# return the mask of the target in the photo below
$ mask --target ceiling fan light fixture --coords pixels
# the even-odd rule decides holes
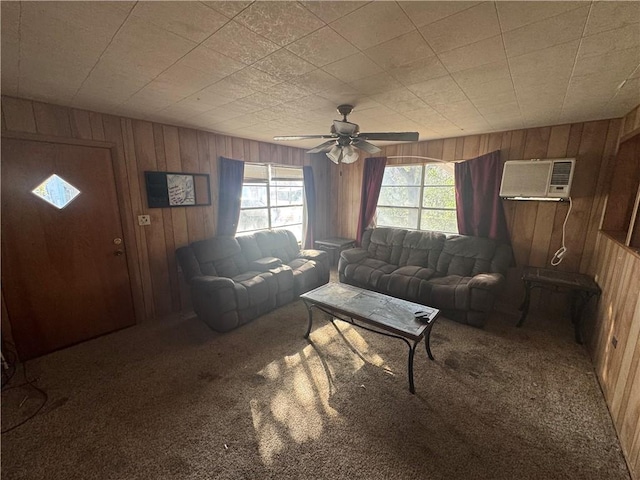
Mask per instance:
[[[334,145],[329,152],[326,153],[326,155],[330,160],[336,164],[339,164],[341,155],[343,154],[342,150],[338,145]]]
[[[359,156],[357,150],[351,145],[349,145],[344,147],[342,153],[343,155],[342,162],[348,164],[353,163],[358,160]]]

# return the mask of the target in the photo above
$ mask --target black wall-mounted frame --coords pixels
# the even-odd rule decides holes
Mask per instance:
[[[211,198],[209,174],[197,174],[173,172],[166,172],[144,171],[147,193],[148,208],[161,208],[211,205]]]

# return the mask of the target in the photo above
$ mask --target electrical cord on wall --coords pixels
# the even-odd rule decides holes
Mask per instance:
[[[572,200],[569,196],[569,206],[562,228],[562,245],[555,253],[551,261],[551,266],[556,266],[560,264],[568,251],[565,245],[565,238],[566,226],[572,207]]]

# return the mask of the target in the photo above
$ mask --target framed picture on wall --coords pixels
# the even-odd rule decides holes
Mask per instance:
[[[148,208],[155,208],[181,207],[194,206],[200,206],[211,205],[211,199],[209,178],[209,174],[196,174],[173,172],[162,172],[144,171],[147,192]]]

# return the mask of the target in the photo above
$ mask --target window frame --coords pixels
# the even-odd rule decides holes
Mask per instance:
[[[240,214],[241,216],[243,211],[260,210],[267,210],[267,227],[263,228],[241,231],[237,231],[235,235],[250,235],[260,231],[267,231],[277,229],[286,229],[289,227],[301,225],[301,235],[304,236],[304,232],[306,216],[306,203],[304,181],[304,177],[300,180],[302,191],[302,199],[300,204],[288,205],[272,205],[271,198],[272,189],[277,189],[278,185],[272,185],[273,182],[277,182],[280,180],[273,180],[272,169],[277,168],[284,168],[297,169],[303,171],[302,167],[286,165],[253,163],[253,165],[260,166],[265,166],[267,169],[267,177],[265,183],[253,181],[245,182],[244,177],[242,187],[249,186],[266,186],[266,206],[250,207],[242,207],[241,201]],[[302,207],[302,218],[301,223],[295,223],[284,225],[272,226],[272,210],[279,208],[288,208],[290,207]],[[294,182],[297,180],[283,180],[290,182]],[[279,186],[287,188],[291,186]]]
[[[422,163],[418,164],[407,164],[389,165],[385,166],[385,171],[387,168],[402,167],[420,167],[420,176],[421,180],[419,185],[410,184],[404,185],[386,185],[386,187],[412,188],[419,187],[418,207],[385,204],[381,204],[379,198],[376,208],[376,226],[391,228],[401,228],[409,230],[422,231],[435,231],[447,234],[459,234],[457,227],[455,232],[444,231],[432,229],[424,229],[422,223],[422,215],[423,211],[442,211],[446,212],[453,211],[457,215],[457,205],[452,208],[428,207],[424,207],[424,193],[426,188],[439,188],[448,187],[453,188],[455,196],[455,176],[453,185],[448,185],[434,184],[426,185],[426,177],[427,167],[432,166],[440,166],[435,163]],[[378,207],[387,208],[396,208],[408,210],[417,211],[417,228],[404,227],[380,224],[378,221]],[[381,185],[381,189],[385,187],[385,185]]]

